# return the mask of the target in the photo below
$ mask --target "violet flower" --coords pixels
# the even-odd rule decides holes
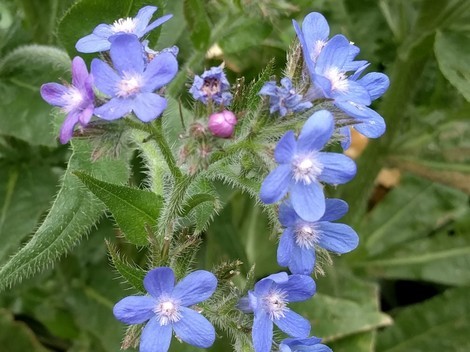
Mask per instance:
[[[200,76],[196,75],[192,86],[189,91],[195,100],[198,100],[205,104],[207,104],[212,101],[220,105],[229,105],[232,99],[232,95],[229,91],[230,89],[230,85],[222,68],[220,67],[213,67],[209,70],[207,70]]]

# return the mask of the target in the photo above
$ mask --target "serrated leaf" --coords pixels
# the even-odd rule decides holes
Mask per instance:
[[[7,55],[0,61],[0,93],[2,97],[0,104],[0,133],[14,136],[34,145],[40,145],[57,146],[56,138],[52,135],[50,127],[50,116],[51,106],[42,100],[39,91],[41,84],[53,81],[57,81],[61,78],[68,78],[71,62],[67,54],[63,51],[53,47],[33,45],[18,48]]]
[[[470,34],[463,32],[439,32],[436,35],[434,50],[440,69],[443,74],[452,85],[457,88],[460,93],[464,96],[467,101],[470,101],[470,63],[468,59],[470,55],[470,47],[468,44],[470,41]]]
[[[0,269],[0,292],[16,283],[51,265],[60,257],[68,252],[73,246],[77,244],[99,218],[104,211],[102,203],[83,187],[81,183],[72,173],[77,170],[86,171],[105,180],[116,183],[126,182],[129,176],[128,163],[128,153],[123,152],[118,159],[101,159],[95,162],[91,162],[90,158],[92,151],[92,147],[87,140],[72,140],[73,152],[59,192],[49,213],[30,241],[4,265]]]
[[[138,267],[127,262],[119,253],[116,247],[112,242],[106,241],[107,246],[110,257],[114,267],[130,285],[134,287],[139,292],[145,293],[146,291],[143,285],[143,280],[145,276],[146,272],[142,269]]]
[[[128,241],[136,245],[144,245],[148,244],[149,230],[156,226],[158,218],[163,201],[161,197],[152,192],[109,183],[95,178],[82,172],[73,172],[84,183],[87,188],[107,206]]]
[[[468,297],[468,286],[457,289],[450,289],[442,294],[423,303],[404,308],[397,313],[394,325],[379,333],[377,340],[377,352],[432,352],[436,351],[457,352],[462,352],[470,350],[470,341],[467,336],[470,329],[470,301]]]
[[[190,37],[193,44],[196,49],[203,51],[208,48],[210,42],[211,30],[212,26],[210,20],[204,7],[204,2],[200,0],[184,0],[184,13],[188,26],[190,30]]]

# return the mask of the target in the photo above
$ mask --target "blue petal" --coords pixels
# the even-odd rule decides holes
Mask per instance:
[[[292,178],[291,167],[290,165],[284,164],[279,166],[268,174],[261,186],[260,193],[260,198],[263,203],[267,204],[271,204],[276,202],[283,198],[287,192]]]
[[[292,274],[310,275],[313,271],[315,264],[316,257],[315,256],[315,250],[312,248],[302,248],[296,245],[292,249],[291,256],[288,267]]]
[[[320,176],[319,177],[320,181],[335,185],[338,184],[343,184],[351,180],[355,176],[356,172],[356,165],[354,161],[350,158],[345,155],[337,153],[322,152],[318,154],[317,159],[324,167]]]
[[[261,95],[277,96],[277,86],[275,81],[269,81],[265,83],[261,89],[258,94]]]
[[[296,145],[295,136],[293,131],[287,131],[284,135],[279,141],[276,146],[274,151],[274,155],[276,162],[280,164],[285,163],[290,163],[296,151]]]
[[[325,73],[329,68],[334,67],[341,69],[345,63],[348,59],[349,52],[350,48],[349,49],[350,44],[346,37],[339,35],[334,35],[327,43],[318,57],[316,64],[315,71],[316,73],[321,74]]]
[[[168,83],[173,79],[176,74],[178,70],[178,64],[176,59],[174,55],[168,52],[160,54],[150,61],[144,73],[145,86],[141,90],[148,92],[152,92],[157,89],[162,87]]]
[[[326,199],[325,202],[326,207],[325,208],[325,212],[321,219],[318,221],[334,221],[341,218],[342,217],[348,212],[349,208],[348,203],[343,200],[334,198],[330,198],[332,199]]]
[[[137,37],[132,34],[120,34],[113,37],[113,38],[110,50],[110,55],[115,69],[122,75],[125,73],[129,74],[132,73],[136,73],[141,74],[144,70],[144,61],[143,48]]]
[[[110,96],[114,96],[118,82],[121,80],[120,76],[106,63],[99,59],[93,59],[91,65],[91,74],[93,75],[94,81],[95,86],[102,92]]]
[[[357,118],[361,122],[353,126],[354,130],[355,129],[360,133],[369,138],[378,138],[384,133],[386,129],[386,125],[384,120],[381,115],[369,108],[365,107],[366,113],[367,111],[368,117],[366,118]]]
[[[281,272],[273,274],[272,274],[268,276],[261,280],[270,280],[275,282],[276,284],[285,283],[288,281],[289,277],[287,273],[285,272]]]
[[[348,115],[355,118],[366,118],[370,115],[369,114],[367,110],[368,109],[365,105],[357,104],[351,101],[339,101],[339,100],[334,102],[334,104]]]
[[[314,76],[312,76],[315,71],[315,65],[310,55],[309,51],[309,47],[306,42],[304,35],[298,24],[294,19],[293,21],[293,25],[298,38],[302,48],[304,60],[306,64],[311,77],[311,78]]]
[[[96,26],[92,33],[99,37],[104,39],[107,38],[108,38],[114,34],[113,27],[112,25],[105,24],[101,24],[97,26]]]
[[[127,99],[116,98],[112,98],[112,99],[103,105],[94,109],[94,114],[100,118],[106,120],[114,120],[122,117],[130,113],[132,109],[132,101]]]
[[[351,131],[349,126],[344,126],[339,129],[339,131],[342,137],[341,142],[341,146],[343,150],[343,151],[348,149],[350,147],[351,143]]]
[[[296,313],[289,309],[285,314],[284,318],[277,319],[273,322],[283,331],[289,335],[295,337],[306,337],[309,335],[311,327],[309,321],[300,315]]]
[[[253,344],[255,352],[269,352],[271,351],[273,332],[273,323],[265,312],[260,312],[257,314],[255,314],[252,331]]]
[[[313,53],[314,46],[317,41],[321,41],[325,42],[328,38],[330,29],[328,24],[325,18],[322,14],[316,12],[312,12],[307,15],[304,19],[302,23],[302,31],[306,39],[306,42],[310,53]]]
[[[318,230],[321,231],[321,235],[319,239],[319,246],[333,252],[341,254],[349,252],[353,250],[357,247],[359,240],[357,233],[349,226],[344,224],[325,222],[319,222],[318,225]]]
[[[141,93],[132,98],[132,109],[139,120],[145,122],[149,122],[155,119],[161,115],[167,106],[167,100],[164,98],[154,93]]]
[[[77,56],[73,58],[72,65],[72,85],[76,87],[81,91],[85,90],[85,83],[86,83],[89,76],[86,65],[84,61],[81,57]]]
[[[358,83],[352,80],[348,80],[347,90],[341,91],[335,90],[332,95],[335,101],[351,101],[357,104],[370,105],[371,99],[369,93],[365,87]]]
[[[309,299],[315,294],[316,290],[316,286],[314,280],[310,276],[294,274],[295,275],[290,275],[288,281],[284,283],[279,284],[278,287],[284,290],[287,294],[287,300],[290,302],[295,302],[304,301]]]
[[[295,245],[293,230],[292,228],[288,228],[284,230],[280,240],[277,251],[277,260],[279,265],[286,267],[288,266],[292,256],[292,251]]]
[[[267,277],[268,278],[264,278],[256,283],[254,287],[254,292],[253,297],[248,297],[251,299],[261,297],[267,294],[270,290],[275,284],[274,280],[272,280]],[[257,311],[257,304],[252,304],[253,309]],[[287,274],[283,273],[284,274],[287,276]],[[252,302],[255,303],[257,302]]]
[[[161,25],[173,17],[173,15],[172,14],[168,14],[166,15],[161,17],[156,20],[146,27],[144,33],[142,34],[145,34],[157,27]]]
[[[128,296],[123,299],[116,304],[113,309],[113,314],[118,320],[127,324],[139,324],[144,322],[150,319],[156,315],[153,311],[156,304],[156,300],[152,297],[148,296]]]
[[[67,104],[67,100],[63,98],[68,94],[69,89],[63,85],[56,83],[47,83],[42,85],[40,89],[40,93],[42,97],[48,104],[61,107],[65,106]]]
[[[291,190],[291,201],[294,209],[299,216],[301,218],[306,221],[313,222],[317,220],[323,216],[325,209],[325,199],[323,190],[319,183],[314,182],[309,185],[304,185],[301,181],[292,185]]]
[[[179,299],[182,306],[190,306],[205,300],[209,298],[214,292],[217,286],[217,278],[211,273],[204,270],[198,270],[189,274],[176,285],[173,291],[172,297]]]
[[[134,18],[135,21],[136,19],[136,26],[134,32],[139,38],[143,36],[145,34],[145,30],[149,23],[153,15],[158,8],[155,6],[145,6],[139,10],[138,13]]]
[[[241,298],[240,298],[236,305],[236,308],[245,313],[253,313],[254,310],[252,305],[248,296],[246,296]]]
[[[97,35],[92,33],[92,34],[86,36],[78,40],[75,47],[78,52],[85,53],[90,53],[101,52],[109,50],[111,44],[108,39]]]
[[[164,294],[166,295],[170,295],[174,287],[175,277],[172,269],[168,267],[160,267],[149,271],[146,275],[144,279],[144,286],[148,293],[154,297],[158,298]]]
[[[280,205],[279,212],[279,219],[281,223],[284,227],[290,227],[294,226],[299,218],[292,206],[292,202],[288,199]]]
[[[332,113],[326,110],[321,110],[314,113],[305,123],[300,133],[297,144],[297,154],[311,152],[309,151],[321,150],[330,138],[334,130],[334,119]]]
[[[292,347],[295,346],[312,346],[317,344],[321,342],[323,340],[320,338],[314,337],[311,337],[307,338],[290,338],[284,339],[281,343]]]
[[[313,87],[308,92],[309,100],[313,100],[327,98],[332,98],[332,85],[330,79],[318,74],[314,74],[312,75]]]
[[[147,323],[142,332],[140,343],[139,352],[167,352],[169,348],[171,342],[172,334],[172,324],[161,325],[157,317],[156,316]]]
[[[181,319],[173,324],[173,328],[177,337],[189,344],[201,348],[207,348],[213,345],[215,338],[215,330],[211,323],[201,314],[191,309],[184,307],[180,307]]]
[[[79,115],[76,111],[71,111],[67,116],[64,122],[61,127],[59,135],[59,139],[61,144],[65,144],[72,138],[75,125],[79,122]]]
[[[357,81],[357,82],[363,86],[367,89],[372,100],[374,100],[382,96],[388,88],[390,83],[388,76],[382,73],[373,72],[367,74],[363,77]]]

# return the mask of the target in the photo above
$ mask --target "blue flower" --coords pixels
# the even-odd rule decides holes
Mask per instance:
[[[113,120],[124,116],[133,111],[141,121],[148,122],[158,117],[168,105],[166,99],[153,92],[170,82],[176,74],[178,68],[176,58],[169,52],[159,54],[146,65],[143,53],[143,48],[135,35],[124,34],[115,37],[111,45],[110,54],[114,69],[100,59],[94,59],[91,64],[91,70],[95,80],[96,88],[112,98],[103,105],[95,109],[95,115],[106,120]]]
[[[159,18],[150,24],[149,23],[154,12],[157,11],[157,7],[153,6],[146,6],[140,9],[136,17],[132,18],[129,17],[120,19],[116,21],[111,25],[105,24],[100,24],[94,29],[92,34],[86,36],[78,40],[76,47],[77,51],[84,53],[100,52],[109,50],[111,46],[109,39],[114,35],[124,33],[133,34],[140,38],[152,30],[169,20],[173,16],[169,14]]]
[[[326,199],[325,213],[321,218],[316,221],[306,221],[299,217],[288,200],[280,206],[279,214],[279,218],[282,225],[286,228],[281,236],[278,248],[277,255],[278,264],[282,266],[287,266],[292,273],[308,275],[312,273],[315,263],[315,247],[317,246],[339,254],[350,252],[357,247],[359,239],[356,233],[350,226],[343,224],[330,222],[337,220],[346,214],[348,210],[347,203],[339,199]]]
[[[92,117],[94,109],[94,94],[92,86],[93,82],[93,76],[89,74],[85,63],[83,59],[77,56],[72,60],[72,85],[65,86],[57,83],[48,83],[41,86],[40,92],[43,99],[52,105],[61,107],[63,111],[68,114],[60,130],[60,143],[65,144],[72,138],[74,127],[78,124],[82,127],[86,126]]]
[[[260,198],[266,204],[271,204],[281,200],[289,191],[293,207],[298,215],[306,221],[316,221],[325,213],[325,198],[320,181],[331,184],[343,184],[352,179],[356,173],[356,166],[353,160],[343,154],[320,151],[329,140],[334,130],[334,120],[330,111],[322,110],[315,113],[306,121],[296,141],[293,131],[288,131],[277,144],[274,153],[275,160],[280,165],[268,175],[261,185]]]
[[[142,332],[139,352],[166,352],[169,348],[173,330],[178,338],[191,345],[202,348],[209,348],[215,342],[215,330],[209,321],[199,313],[188,307],[207,299],[214,293],[217,285],[217,280],[213,274],[207,271],[199,270],[191,273],[175,285],[175,277],[171,268],[165,267],[159,267],[148,272],[144,279],[144,287],[151,296],[129,296],[121,300],[114,306],[113,313],[118,320],[127,324],[140,324],[148,321]]]
[[[213,67],[209,70],[207,70],[200,76],[196,75],[192,86],[189,91],[195,100],[199,100],[205,104],[213,100],[216,104],[225,105],[229,105],[232,99],[232,95],[229,91],[230,89],[230,85],[222,68],[223,67]]]
[[[304,338],[308,336],[310,331],[310,325],[309,321],[288,308],[288,303],[307,300],[315,294],[316,287],[315,283],[311,277],[303,275],[290,275],[283,272],[271,275],[261,280],[255,284],[254,290],[250,290],[247,297],[243,297],[238,304],[238,308],[246,313],[254,313],[254,321],[252,331],[252,337],[255,352],[267,352],[271,351],[274,324],[290,336]]]
[[[266,95],[270,97],[270,113],[272,114],[278,110],[281,117],[282,117],[291,112],[300,112],[312,107],[312,102],[304,101],[302,95],[296,93],[289,78],[286,77],[281,80],[282,87],[278,87],[274,81],[266,82],[258,94],[262,95]]]
[[[325,345],[320,343],[322,339],[315,337],[311,337],[303,339],[294,338],[290,338],[284,339],[281,343],[279,347],[280,352],[333,352],[329,347]]]

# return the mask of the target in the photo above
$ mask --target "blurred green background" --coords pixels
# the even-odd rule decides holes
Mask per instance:
[[[160,49],[176,44],[181,49],[178,58],[181,71],[167,92],[189,107],[187,91],[188,75],[224,62],[231,82],[243,76],[248,83],[274,58],[277,76],[282,75],[286,54],[295,37],[290,19],[300,20],[311,11],[321,12],[329,21],[332,34],[342,33],[362,49],[359,58],[371,61],[371,70],[386,72],[392,81],[389,90],[374,106],[387,121],[387,133],[378,141],[355,140],[350,153],[356,157],[359,171],[353,183],[328,191],[348,201],[351,209],[346,222],[354,226],[362,240],[356,252],[334,259],[334,266],[323,265],[327,275],[316,278],[318,293],[310,302],[298,305],[296,310],[312,320],[312,333],[322,338],[335,352],[462,352],[470,350],[470,213],[469,209],[470,179],[470,2],[466,0],[297,0],[167,0],[152,1],[134,0],[2,0],[0,7],[0,265],[4,264],[18,249],[32,238],[51,206],[70,157],[69,147],[57,144],[57,128],[63,116],[51,115],[51,107],[40,98],[39,87],[43,83],[70,79],[69,62],[77,53],[74,48],[76,40],[89,33],[100,23],[112,23],[115,19],[135,15],[142,6],[152,4],[159,6],[157,14],[172,13],[175,17],[149,38],[152,46]],[[133,249],[121,239],[109,217],[104,216],[87,236],[63,239],[72,250],[66,255],[56,252],[59,262],[40,264],[43,269],[10,288],[13,278],[6,285],[0,268],[0,286],[7,287],[0,294],[0,352],[70,351],[118,351],[125,327],[114,319],[111,309],[117,300],[132,293],[110,265],[104,239],[114,242],[123,254],[139,264],[145,263],[145,252]],[[266,217],[249,197],[220,185],[225,207],[206,232],[197,265],[208,269],[222,260],[239,259],[243,260],[242,275],[256,262],[257,278],[280,270],[275,261],[276,239],[268,237]],[[139,186],[144,176],[140,156],[132,155],[130,183]],[[230,340],[221,336],[210,351],[230,351]],[[173,340],[171,351],[192,351],[196,349]],[[89,61],[93,55],[83,55]]]

